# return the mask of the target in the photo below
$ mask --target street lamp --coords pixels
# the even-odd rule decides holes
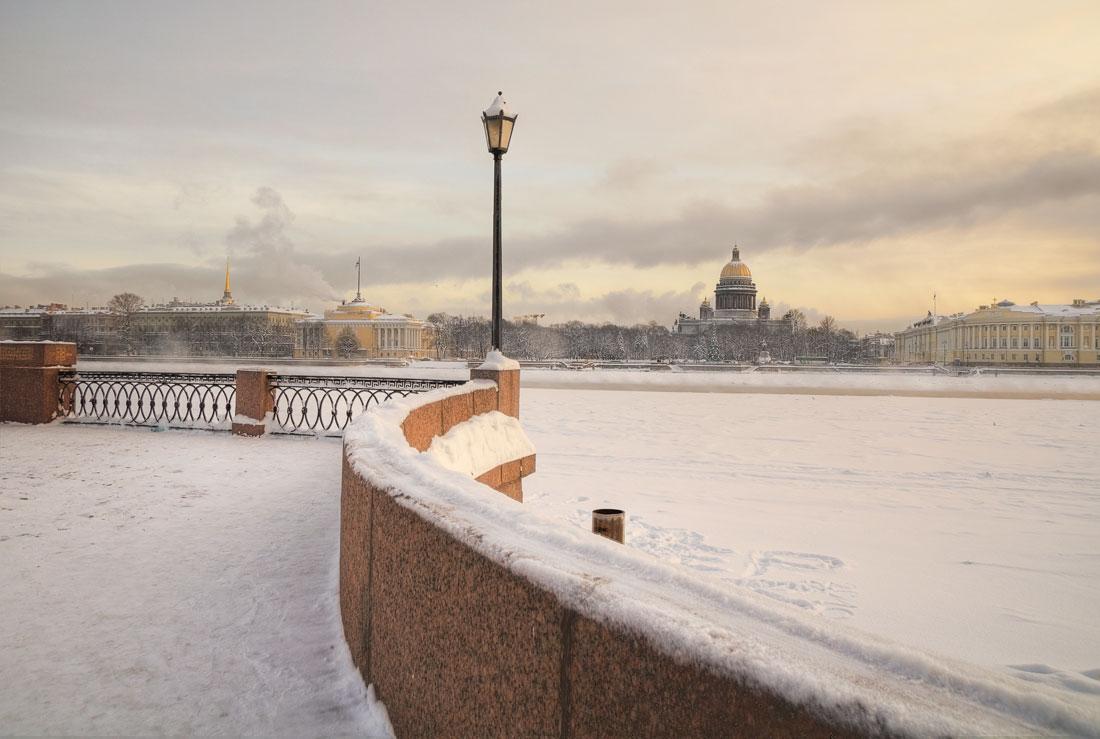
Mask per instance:
[[[494,207],[493,230],[493,282],[492,305],[492,349],[501,350],[502,295],[501,220],[501,161],[503,154],[507,152],[517,115],[509,111],[503,97],[500,91],[487,110],[483,111],[482,118],[488,149],[494,159]]]

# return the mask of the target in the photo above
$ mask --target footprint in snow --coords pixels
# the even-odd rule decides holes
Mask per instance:
[[[743,577],[736,580],[739,584],[769,597],[834,618],[848,618],[855,613],[857,592],[853,586],[833,580],[825,575],[844,569],[845,563],[841,559],[827,555],[785,550],[766,550],[751,553],[749,565]]]

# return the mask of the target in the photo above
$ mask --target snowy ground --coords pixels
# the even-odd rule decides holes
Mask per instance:
[[[391,734],[382,705],[371,700],[350,661],[338,615],[337,580],[340,443],[335,440],[270,437],[257,440],[216,433],[60,425],[36,427],[0,424],[0,729],[6,734],[143,734],[331,736]]]
[[[1100,496],[1100,401],[818,396],[524,389],[523,424],[538,450],[538,473],[525,481],[525,502],[575,526],[588,528],[593,508],[618,507],[628,510],[627,544],[731,584],[747,588],[909,645],[999,669],[1100,700]]]

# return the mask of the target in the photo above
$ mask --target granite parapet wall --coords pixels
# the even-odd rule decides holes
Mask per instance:
[[[418,405],[410,411],[401,425],[407,443],[418,451],[426,451],[436,436],[442,436],[455,426],[469,420],[474,416],[494,411],[519,418],[519,370],[475,370],[475,379],[492,382],[494,387],[471,385],[468,390]],[[534,473],[536,465],[534,454],[506,462],[479,475],[476,480],[503,493],[509,497],[522,502],[522,478]]]
[[[708,664],[669,654],[641,633],[572,608],[555,593],[474,548],[408,503],[417,493],[366,480],[350,460],[345,447],[341,511],[340,595],[344,629],[354,662],[383,699],[398,737],[790,736],[857,736],[851,727],[750,684],[737,675]],[[400,428],[406,443],[417,450],[427,449],[433,436],[470,417],[485,389],[434,400],[410,409]],[[504,477],[534,470],[534,457],[498,467],[489,478],[498,490],[505,488]],[[518,397],[504,406],[518,415]],[[409,456],[409,464],[425,463]]]

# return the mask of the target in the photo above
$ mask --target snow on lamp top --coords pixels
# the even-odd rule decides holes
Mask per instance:
[[[484,110],[482,116],[489,152],[496,156],[507,152],[517,115],[508,108],[502,92],[498,91],[497,95],[488,109]]]

